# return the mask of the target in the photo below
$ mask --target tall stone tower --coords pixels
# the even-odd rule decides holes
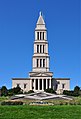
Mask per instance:
[[[40,12],[38,20],[36,26],[35,30],[35,34],[34,49],[34,54],[32,58],[32,72],[29,73],[30,77],[30,89],[36,91],[43,91],[48,88],[51,88],[51,82],[53,74],[53,73],[48,70],[50,70],[49,63],[49,57],[50,59],[48,52],[48,46],[47,35],[47,31],[43,17],[41,13],[42,12]]]

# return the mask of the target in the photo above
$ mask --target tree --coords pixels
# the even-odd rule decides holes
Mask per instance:
[[[12,95],[23,93],[23,92],[20,87],[16,87],[12,88],[8,90],[8,95],[10,96],[14,96]]]
[[[8,91],[6,87],[7,86],[2,86],[1,91],[1,96],[7,96],[8,95]]]
[[[15,87],[17,88],[13,88],[12,90],[14,94],[19,94],[21,92],[21,88],[19,87]]]
[[[79,92],[80,91],[80,87],[79,86],[75,86],[74,88],[74,92]]]
[[[74,94],[75,96],[79,96],[80,94],[80,88],[81,87],[78,86],[74,87]]]
[[[0,89],[0,97],[1,95],[1,87]]]
[[[64,90],[63,93],[64,94],[70,96],[80,96],[81,95],[81,91],[79,86],[75,86],[73,91]]]

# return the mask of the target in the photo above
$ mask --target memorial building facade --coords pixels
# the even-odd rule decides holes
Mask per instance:
[[[33,71],[29,72],[29,78],[12,78],[12,88],[19,86],[23,91],[24,92],[28,92],[26,91],[33,90],[35,92],[44,91],[45,89],[52,88],[58,93],[59,93],[59,94],[63,92],[63,90],[69,90],[70,88],[70,79],[68,78],[53,78],[53,72],[50,71],[50,65],[49,67],[50,57],[48,51],[48,46],[47,33],[47,29],[45,23],[45,22],[41,13],[41,11],[36,25],[35,32],[34,49],[34,53],[32,59],[32,70]]]

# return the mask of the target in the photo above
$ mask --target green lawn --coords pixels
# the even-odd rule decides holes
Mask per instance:
[[[53,106],[31,106],[25,105],[23,106],[0,106],[0,119],[81,119],[81,106],[75,106],[77,105],[73,106],[69,105]]]
[[[8,97],[0,97],[0,102],[5,101],[3,100],[8,100],[10,98]]]

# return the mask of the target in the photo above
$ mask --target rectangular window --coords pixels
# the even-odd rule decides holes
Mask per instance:
[[[43,67],[45,67],[45,59],[43,59]]]
[[[43,41],[44,39],[44,31],[43,33]]]
[[[66,88],[65,87],[65,84],[62,84],[62,89]]]
[[[37,32],[37,40],[39,40],[39,32]]]
[[[24,84],[24,90],[26,88],[26,84]]]
[[[43,32],[41,32],[41,40],[43,40]]]
[[[56,84],[56,91],[58,87],[58,84]]]
[[[44,44],[43,46],[43,54],[44,52]]]
[[[40,59],[40,67],[42,67],[42,59]]]
[[[40,32],[40,41],[42,38],[42,32]]]
[[[17,87],[20,87],[20,84],[17,84]]]
[[[39,59],[37,59],[37,67],[39,67]]]
[[[40,53],[42,53],[42,45],[40,45]]]
[[[37,53],[39,53],[39,45],[37,45]]]

